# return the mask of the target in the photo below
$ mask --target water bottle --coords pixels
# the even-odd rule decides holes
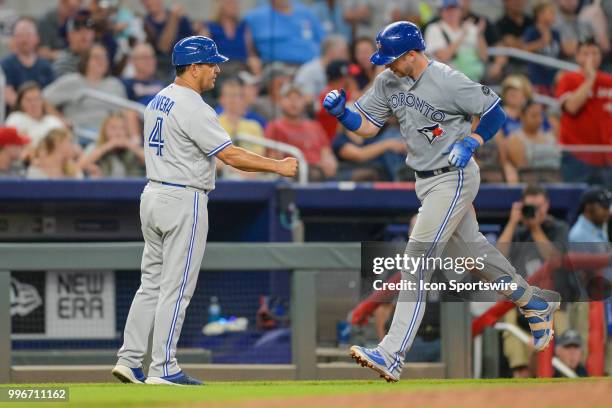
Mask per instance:
[[[336,326],[337,332],[337,344],[339,348],[344,348],[348,346],[351,340],[351,331],[352,327],[349,321],[339,321]]]
[[[212,296],[210,299],[210,303],[208,309],[208,316],[209,314],[208,321],[209,323],[219,321],[221,317],[221,307],[216,296]]]

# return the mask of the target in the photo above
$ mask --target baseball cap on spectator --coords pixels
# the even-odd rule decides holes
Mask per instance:
[[[443,9],[454,7],[459,7],[460,5],[458,0],[442,0],[441,3],[440,8]]]
[[[289,95],[290,93],[294,92],[298,93],[303,96],[303,94],[302,90],[299,85],[293,82],[288,82],[284,84],[283,85],[280,90],[280,94],[284,97]]]
[[[582,347],[582,340],[580,335],[577,331],[572,329],[568,329],[559,337],[557,341],[557,345],[563,347],[573,346]]]
[[[66,27],[66,32],[78,31],[79,29],[86,28],[93,30],[94,26],[93,20],[91,18],[91,13],[86,10],[80,10],[75,16],[67,20]]]
[[[343,60],[333,60],[327,65],[326,70],[327,81],[334,81],[349,75],[349,68],[350,64],[349,61]]]
[[[604,188],[598,187],[592,187],[583,192],[580,202],[580,207],[583,211],[586,204],[597,203],[604,208],[609,208],[612,203],[612,194]]]
[[[266,66],[263,71],[261,79],[261,82],[264,87],[266,87],[271,83],[274,78],[281,77],[289,77],[293,75],[293,71],[286,64],[279,62],[275,62]]]
[[[599,48],[600,48],[599,45],[594,37],[589,35],[586,36],[582,35],[584,36],[579,36],[578,47],[576,48],[579,48],[583,46],[595,46]]]
[[[8,146],[13,145],[21,146],[29,144],[31,140],[26,136],[19,134],[16,128],[12,127],[0,127],[0,147]]]

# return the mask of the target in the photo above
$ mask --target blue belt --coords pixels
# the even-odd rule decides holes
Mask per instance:
[[[415,172],[418,178],[422,178],[421,179],[439,175],[442,174],[455,170],[456,170],[456,168],[452,166],[448,166],[446,167],[445,167],[433,170],[423,171],[417,171]]]
[[[181,184],[168,182],[160,181],[149,179],[149,181],[155,183],[163,185],[181,188],[188,189],[192,189],[200,191],[206,193],[204,194],[208,194],[210,190],[207,190],[195,187],[185,185]]]
[[[175,183],[165,182],[161,182],[162,185],[164,185],[178,187],[183,188],[187,188],[187,186],[185,185]]]

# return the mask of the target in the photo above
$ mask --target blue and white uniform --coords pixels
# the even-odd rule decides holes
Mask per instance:
[[[479,167],[472,158],[464,168],[450,167],[446,153],[459,140],[471,135],[472,118],[479,116],[482,120],[500,104],[499,98],[490,88],[469,80],[466,76],[442,63],[431,61],[419,78],[398,77],[389,68],[377,76],[373,86],[354,104],[368,121],[381,128],[392,114],[398,119],[402,135],[407,145],[407,165],[417,171],[416,193],[421,203],[416,223],[411,233],[405,253],[412,257],[436,257],[442,255],[448,243],[452,243],[452,252],[460,251],[462,257],[484,258],[485,268],[478,273],[487,281],[516,282],[520,290],[503,292],[521,306],[527,305],[534,291],[507,260],[480,232],[472,204],[480,185]],[[400,378],[405,352],[410,348],[425,312],[426,291],[418,290],[401,290],[390,330],[375,351],[369,351],[368,358],[373,361],[395,380]],[[420,268],[416,271],[402,271],[402,280],[417,282],[430,281],[433,271]]]
[[[144,118],[145,154],[148,183],[141,196],[140,216],[145,244],[141,267],[141,284],[133,300],[125,326],[124,343],[118,353],[119,365],[134,368],[141,367],[148,343],[149,335],[153,330],[152,361],[148,373],[149,377],[164,377],[169,378],[181,372],[176,359],[176,347],[184,320],[186,309],[194,292],[204,253],[208,229],[208,193],[215,188],[215,155],[231,144],[231,139],[220,125],[215,111],[203,101],[198,93],[187,87],[171,84],[158,93],[147,105]]]

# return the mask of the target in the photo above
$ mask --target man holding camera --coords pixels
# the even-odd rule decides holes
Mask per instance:
[[[497,241],[496,247],[508,258],[515,267],[518,273],[527,278],[537,271],[546,261],[562,253],[565,249],[567,244],[568,226],[565,222],[554,217],[549,214],[550,203],[547,191],[540,186],[527,186],[523,192],[521,201],[516,202],[512,205],[509,220]],[[508,361],[514,377],[531,377],[529,366],[531,352],[527,347],[514,337],[504,332],[504,353]],[[514,308],[506,316],[505,321],[518,326],[527,331],[529,330],[528,323]]]
[[[548,194],[546,190],[538,186],[527,186],[523,192],[521,201],[515,202],[511,210],[509,220],[497,242],[497,247],[505,256],[509,258],[519,273],[526,278],[530,276],[545,262],[564,250],[567,242],[568,226],[565,222],[555,218],[548,213],[550,206]]]

